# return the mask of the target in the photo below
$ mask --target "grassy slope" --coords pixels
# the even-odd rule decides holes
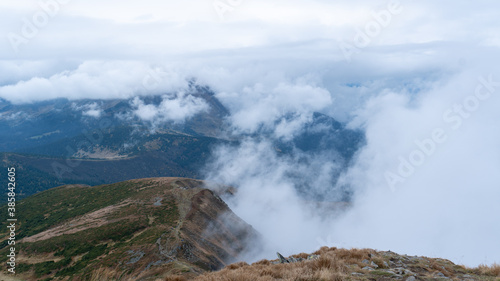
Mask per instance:
[[[17,272],[29,280],[40,280],[54,277],[61,280],[68,276],[89,279],[96,269],[109,270],[125,275],[146,277],[150,275],[167,275],[171,273],[181,273],[187,276],[197,275],[205,270],[225,265],[223,259],[230,254],[208,242],[196,246],[201,249],[191,249],[201,233],[192,234],[194,226],[184,219],[190,215],[202,225],[208,223],[201,218],[206,217],[207,208],[216,217],[228,207],[218,202],[212,193],[203,189],[203,181],[175,178],[156,178],[130,181],[107,185],[91,187],[77,185],[60,187],[42,192],[19,202],[17,206],[19,228],[16,247],[20,249]],[[204,210],[193,209],[193,198],[210,202]],[[0,261],[5,262],[7,253],[6,240],[3,240],[0,252]],[[6,237],[7,228],[3,226],[0,231],[1,237]],[[2,216],[7,213],[5,206],[0,208]],[[218,205],[218,209],[210,210],[211,205]],[[208,216],[207,221],[216,219]]]
[[[244,263],[238,263],[230,265],[218,272],[203,274],[194,280],[201,281],[208,281],[281,280],[306,280],[310,281],[331,280],[441,280],[500,280],[500,264],[489,267],[483,266],[472,269],[457,265],[447,260],[422,257],[415,257],[399,255],[393,252],[380,252],[369,249],[354,249],[350,250],[324,247],[313,254],[320,257],[312,260],[306,260],[296,263],[280,264],[275,261],[262,260],[251,265]],[[299,258],[308,258],[308,254],[300,254],[292,257]],[[183,277],[179,277],[175,280],[183,281]]]

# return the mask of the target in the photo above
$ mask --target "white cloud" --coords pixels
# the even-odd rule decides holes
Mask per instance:
[[[72,109],[76,111],[81,111],[82,113],[82,115],[91,117],[98,118],[101,116],[102,112],[102,110],[96,102],[91,103],[79,106],[74,103],[72,105]]]
[[[328,228],[328,225],[322,223],[322,216],[311,216],[311,206],[296,194],[296,188],[306,183],[311,187],[310,195],[316,192],[326,195],[329,191],[334,195],[338,193],[332,190],[326,190],[333,180],[331,175],[340,168],[333,157],[329,159],[329,155],[307,155],[299,153],[294,156],[279,155],[273,146],[270,140],[257,140],[249,138],[245,140],[238,146],[219,146],[214,153],[214,159],[207,168],[207,178],[211,181],[233,185],[238,187],[237,195],[227,199],[232,210],[253,226],[264,236],[262,252],[256,253],[247,258],[254,260],[261,258],[274,256],[276,251],[286,254],[296,253],[317,247],[316,237],[321,228]]]
[[[202,99],[183,92],[178,92],[177,94],[171,95],[166,95],[162,96],[162,100],[159,105],[147,104],[137,96],[131,103],[134,108],[132,112],[142,120],[156,124],[167,122],[181,123],[199,113],[205,112],[209,109],[209,105]]]
[[[298,131],[302,129],[302,125],[311,120],[313,112],[320,111],[331,105],[332,101],[330,93],[326,90],[322,88],[305,84],[297,84],[281,83],[271,88],[259,83],[251,87],[246,87],[239,93],[220,93],[216,96],[226,103],[231,105],[230,109],[233,111],[230,117],[230,121],[237,133],[244,133],[249,134],[257,132],[262,128],[265,130],[273,130],[275,123],[279,123],[274,132],[278,138],[286,137],[287,138],[291,137]]]
[[[125,99],[140,95],[147,95],[164,93],[187,87],[187,83],[184,77],[180,77],[179,74],[170,74],[156,69],[145,63],[129,61],[119,61],[111,62],[91,61],[80,64],[76,69],[63,71],[47,77],[35,77],[12,84],[0,86],[0,97],[15,103],[27,103],[57,98],[80,99],[109,99],[118,98]]]
[[[500,246],[494,238],[500,231],[495,214],[500,211],[498,204],[491,199],[500,196],[499,190],[495,187],[499,179],[495,170],[500,168],[498,160],[500,137],[491,121],[500,117],[496,109],[500,104],[500,82],[491,97],[479,102],[477,109],[471,111],[466,108],[474,108],[473,97],[480,82],[478,78],[483,76],[488,80],[488,67],[484,67],[485,72],[467,71],[456,76],[447,83],[417,97],[417,101],[411,102],[408,98],[398,94],[388,94],[375,99],[369,106],[365,117],[368,146],[364,148],[353,168],[348,172],[346,181],[354,185],[359,194],[354,209],[339,223],[332,228],[338,240],[357,246],[385,249],[412,254],[449,258],[453,261],[470,265],[487,264],[500,260]],[[387,172],[401,176],[403,182],[397,182],[394,186],[395,192],[391,192],[391,184],[386,181]],[[441,142],[432,141],[435,130],[442,130]],[[447,115],[454,118],[443,118],[449,109],[457,111]],[[493,74],[493,81],[500,81],[500,74]],[[465,102],[463,111],[454,106]],[[487,89],[483,87],[480,93],[487,93]],[[411,165],[403,164],[402,157]]]

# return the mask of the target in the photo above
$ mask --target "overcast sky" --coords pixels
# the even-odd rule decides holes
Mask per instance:
[[[292,160],[275,158],[268,144],[249,141],[238,149],[218,149],[218,160],[255,171],[252,178],[211,175],[214,179],[222,178],[242,186],[245,194],[257,194],[265,198],[281,197],[272,203],[255,196],[232,207],[261,232],[278,233],[269,227],[278,219],[290,233],[300,233],[306,224],[308,231],[288,239],[269,239],[275,249],[291,254],[295,251],[313,251],[318,239],[334,245],[366,247],[447,258],[470,265],[500,262],[500,211],[499,206],[500,134],[498,130],[500,91],[495,81],[500,81],[500,2],[492,0],[464,1],[404,1],[239,0],[139,1],[53,0],[0,1],[0,51],[0,97],[17,104],[62,97],[71,99],[90,98],[123,98],[180,91],[186,87],[186,79],[194,77],[201,83],[209,85],[233,114],[230,121],[236,132],[252,133],[262,125],[271,126],[284,114],[293,113],[298,119],[275,129],[275,136],[282,137],[299,132],[314,110],[325,113],[367,133],[367,145],[359,153],[352,168],[342,176],[342,181],[357,188],[355,207],[341,220],[327,223],[308,217],[287,219],[287,214],[301,207],[282,175],[297,168]],[[246,207],[256,202],[271,204],[287,204],[286,212],[266,213],[266,218]],[[189,110],[206,111],[205,105],[181,95],[191,103],[182,107],[184,116],[192,116]],[[316,164],[327,172],[333,164],[321,158]],[[166,101],[156,111],[174,107]],[[266,163],[249,156],[267,156]],[[147,106],[135,99],[138,110]],[[410,168],[405,161],[415,161]]]

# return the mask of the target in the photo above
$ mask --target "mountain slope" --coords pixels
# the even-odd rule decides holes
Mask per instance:
[[[285,260],[263,260],[249,265],[243,262],[230,265],[218,272],[203,274],[194,280],[199,281],[244,280],[284,280],[288,281],[297,280],[333,280],[337,281],[350,280],[404,280],[408,281],[425,280],[500,280],[500,265],[486,266],[481,266],[477,268],[469,268],[455,264],[448,260],[442,259],[402,255],[389,251],[382,252],[369,249],[341,249],[324,247],[310,255],[302,253],[291,257]],[[178,281],[187,280],[179,276]]]
[[[252,135],[239,134],[231,124],[230,112],[217,98],[212,89],[191,83],[185,93],[167,93],[160,95],[111,100],[73,100],[59,99],[29,104],[16,105],[0,100],[0,130],[5,133],[0,136],[0,168],[15,167],[19,172],[20,198],[57,186],[67,184],[83,184],[92,185],[105,184],[137,178],[154,177],[179,177],[200,178],[202,171],[215,148],[225,144],[236,144],[249,137],[256,139],[263,138],[270,141],[281,156],[291,156],[295,161],[312,162],[319,157],[339,168],[331,169],[330,185],[334,187],[341,172],[348,168],[355,154],[364,143],[363,132],[348,128],[331,117],[320,113],[311,113],[297,134],[289,137],[278,137],[272,128],[263,127]],[[302,175],[291,173],[297,189],[304,196],[310,196],[310,200],[328,200],[339,197],[348,201],[353,194],[349,186],[342,186],[329,197],[317,192]],[[186,102],[195,100],[206,105],[204,109],[178,119],[173,118],[176,109],[165,105],[176,104],[176,99]],[[284,114],[275,126],[296,121],[297,116],[293,114]],[[0,183],[6,183],[4,177]]]
[[[214,93],[207,87],[192,84],[187,91],[187,95],[206,104],[208,109],[200,112],[191,118],[187,118],[182,122],[175,122],[171,120],[161,120],[164,122],[152,124],[151,120],[142,120],[137,113],[138,108],[133,99],[95,100],[86,99],[72,101],[65,99],[58,99],[30,104],[22,104],[18,105],[0,100],[0,130],[5,133],[0,136],[0,152],[36,153],[33,149],[60,141],[84,135],[95,130],[109,131],[110,128],[116,128],[127,127],[131,129],[140,131],[161,130],[169,130],[195,136],[204,136],[213,137],[217,136],[223,125],[223,118],[228,115],[228,110],[214,97]],[[176,95],[168,95],[148,96],[140,98],[143,105],[157,107],[165,100],[167,100]]]
[[[91,185],[106,184],[138,178],[171,176],[195,178],[200,178],[198,172],[210,154],[211,147],[222,141],[206,137],[196,137],[174,134],[156,134],[143,137],[141,143],[136,145],[134,150],[123,153],[113,145],[105,146],[100,146],[103,150],[92,150],[92,157],[78,158],[73,155],[67,157],[63,155],[55,156],[30,155],[11,153],[0,153],[0,167],[5,169],[14,166],[18,172],[19,188],[19,196],[24,197],[54,187],[66,184],[84,184]],[[63,147],[76,147],[77,140],[73,141],[70,139],[56,143]],[[6,184],[6,178],[2,178],[0,182]]]
[[[135,280],[147,280],[152,276],[162,277],[171,274],[182,274],[189,277],[197,275],[208,270],[216,270],[237,259],[238,255],[245,250],[247,240],[259,237],[253,228],[237,217],[215,193],[204,188],[204,181],[179,178],[151,178],[93,187],[79,185],[63,186],[45,191],[20,201],[17,206],[19,231],[17,235],[18,261],[17,276],[30,280],[39,280],[50,277],[60,281],[70,276],[75,280],[84,280],[90,278],[98,270],[110,270],[121,273]],[[3,263],[6,258],[7,244],[3,239],[1,253]],[[5,237],[7,227],[3,227],[0,234]],[[1,207],[0,212],[4,215],[6,207]]]

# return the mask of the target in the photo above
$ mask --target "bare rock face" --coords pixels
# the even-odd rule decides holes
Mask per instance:
[[[178,234],[182,242],[181,242],[175,256],[180,259],[184,259],[196,265],[205,270],[217,270],[222,268],[231,262],[236,261],[239,255],[246,250],[248,242],[258,239],[258,235],[253,228],[233,213],[226,204],[226,203],[210,190],[204,189],[195,194],[191,198],[191,204],[190,209],[184,218]]]

